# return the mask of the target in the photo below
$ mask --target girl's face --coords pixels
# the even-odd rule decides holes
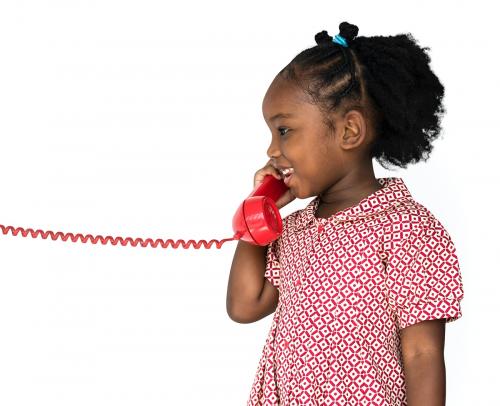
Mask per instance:
[[[295,170],[288,185],[291,191],[296,197],[303,199],[326,192],[349,172],[358,167],[361,151],[360,145],[366,143],[365,130],[365,122],[362,115],[357,110],[351,110],[344,118],[333,113],[331,117],[335,126],[335,132],[328,128],[323,122],[324,118],[322,113],[317,106],[313,104],[305,93],[292,83],[283,79],[278,75],[271,84],[265,95],[262,106],[264,118],[272,133],[272,140],[267,152],[274,167],[282,169],[291,167]]]

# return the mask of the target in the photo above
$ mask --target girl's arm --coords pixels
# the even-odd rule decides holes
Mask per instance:
[[[407,393],[408,406],[445,406],[446,380],[444,356],[445,326],[444,319],[422,321],[401,330],[401,343]]]
[[[226,305],[226,309],[229,316],[232,320],[241,323],[251,323],[259,320],[275,311],[278,303],[279,295],[278,289],[270,283],[264,275],[266,268],[266,258],[267,246],[260,246],[239,240],[234,255],[230,272],[227,290]]]

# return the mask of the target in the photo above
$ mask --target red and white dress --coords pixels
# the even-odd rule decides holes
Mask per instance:
[[[265,277],[279,289],[279,300],[257,369],[247,406],[343,405],[378,406],[407,406],[404,371],[401,354],[399,331],[420,321],[445,318],[447,323],[462,317],[460,303],[464,295],[458,259],[452,239],[441,223],[421,204],[414,200],[400,177],[377,178],[383,187],[365,198],[355,205],[338,212],[326,219],[315,217],[320,197],[314,198],[305,208],[291,213],[283,219],[283,231],[280,237],[268,245]]]

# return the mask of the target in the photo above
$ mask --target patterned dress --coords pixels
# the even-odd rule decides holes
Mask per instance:
[[[413,199],[401,177],[376,178],[383,187],[352,206],[336,213],[326,219],[315,217],[320,197],[314,198],[305,208],[291,213],[283,219],[283,232],[278,239],[268,245],[265,276],[279,291],[279,300],[257,369],[247,406],[269,405],[292,406],[299,405],[406,406],[407,402],[399,331],[422,320],[442,319],[450,322],[462,317],[460,303],[464,295],[459,263],[452,239],[444,227],[427,208]]]

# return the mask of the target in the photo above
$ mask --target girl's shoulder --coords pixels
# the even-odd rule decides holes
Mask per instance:
[[[410,198],[400,202],[395,209],[386,215],[386,221],[384,225],[384,240],[386,248],[390,248],[401,245],[405,242],[418,240],[423,241],[430,239],[439,240],[445,239],[451,241],[451,237],[444,225],[430,209],[423,204],[412,198]]]
[[[387,219],[390,225],[403,225],[410,228],[419,227],[425,227],[430,225],[437,220],[436,216],[432,213],[430,209],[418,201],[412,198],[406,198],[408,199],[401,200],[397,206],[387,215]]]

